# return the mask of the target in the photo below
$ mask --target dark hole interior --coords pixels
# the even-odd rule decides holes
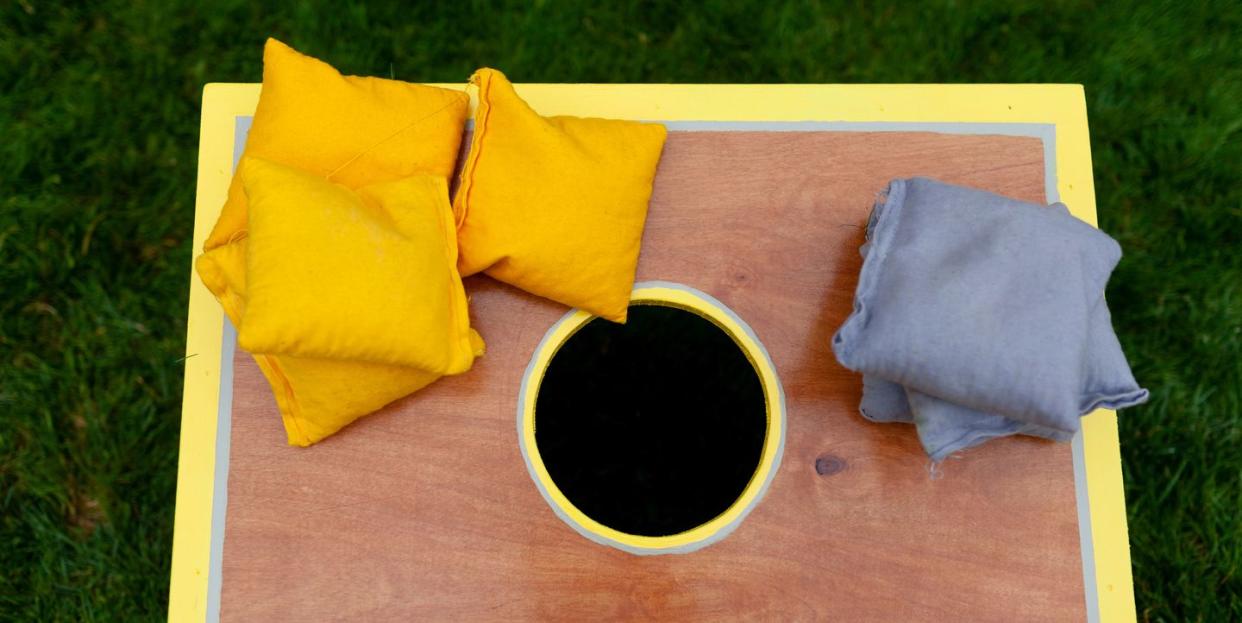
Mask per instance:
[[[728,333],[694,312],[653,304],[631,305],[625,326],[599,319],[591,320],[561,346],[547,368],[536,399],[535,432],[537,448],[553,481],[575,506],[598,522],[625,533],[650,536],[673,535],[701,525],[722,513],[740,496],[758,466],[766,431],[766,411],[762,385],[750,361]]]

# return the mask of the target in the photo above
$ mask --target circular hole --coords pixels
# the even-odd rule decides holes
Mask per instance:
[[[657,303],[632,304],[625,326],[594,318],[568,337],[551,357],[537,391],[534,413],[534,439],[540,457],[557,489],[579,510],[597,523],[627,534],[658,537],[678,534],[708,523],[729,509],[745,491],[760,466],[769,422],[764,387],[753,361],[730,333],[699,313]]]

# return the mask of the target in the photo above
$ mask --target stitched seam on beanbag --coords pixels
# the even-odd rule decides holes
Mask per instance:
[[[1148,390],[1139,387],[1131,390],[1111,391],[1100,391],[1090,393],[1085,405],[1080,407],[1080,416],[1085,415],[1099,408],[1105,408],[1114,410],[1131,407],[1146,402],[1149,396]]]
[[[310,440],[300,426],[302,416],[299,404],[290,382],[284,374],[275,358],[270,355],[251,353],[273,389],[287,432],[296,434],[298,445],[309,445]],[[201,256],[195,266],[203,283],[217,299],[227,316],[240,318],[240,314],[233,300],[239,296],[220,276],[221,270],[213,258]],[[283,392],[283,400],[276,386],[277,382]]]
[[[297,443],[304,446],[309,445],[311,441],[302,428],[301,423],[303,416],[296,395],[288,378],[284,373],[276,357],[264,354],[254,354],[256,360],[261,358],[268,368],[272,377],[278,380],[284,395],[284,401],[277,395],[277,400],[285,408],[279,409],[282,416],[286,421],[286,430],[291,423],[293,430],[288,432],[295,432],[298,438]]]
[[[436,110],[420,118],[415,120],[391,133],[391,134],[367,147],[348,159],[342,164],[324,176],[325,180],[331,181],[331,178],[357,161],[363,156],[373,151],[380,146],[421,123],[451,108],[457,101],[450,101]]]
[[[481,156],[482,142],[487,129],[490,112],[490,89],[491,77],[483,75],[485,70],[477,71],[471,78],[469,82],[478,84],[479,90],[479,102],[475,117],[474,133],[471,142],[469,155],[461,176],[462,182],[458,192],[461,198],[461,205],[460,210],[455,210],[456,224],[456,229],[460,230],[464,226],[470,205],[470,195],[473,188],[475,171],[479,160]]]
[[[869,306],[863,303],[873,294],[877,281],[883,273],[890,245],[900,223],[900,218],[906,199],[906,180],[894,180],[886,190],[883,206],[884,212],[876,221],[873,232],[869,232],[868,241],[874,244],[863,264],[855,296],[856,308],[833,338],[833,348],[841,362],[849,367],[857,363],[851,361],[858,333],[865,328],[871,312]],[[895,200],[899,201],[894,205],[888,205]],[[881,235],[882,226],[886,235]]]
[[[435,209],[438,225],[445,238],[444,251],[450,277],[448,281],[450,313],[454,334],[454,352],[449,364],[451,369],[457,365],[457,360],[464,355],[472,358],[474,349],[470,347],[468,310],[459,310],[460,301],[458,289],[461,285],[460,277],[456,272],[457,255],[455,227],[445,220],[445,212],[438,204]],[[448,186],[445,180],[436,177],[438,187],[447,201]],[[465,317],[465,327],[462,326],[463,313]],[[464,290],[460,295],[464,297]]]

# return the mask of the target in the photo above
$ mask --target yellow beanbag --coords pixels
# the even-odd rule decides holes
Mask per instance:
[[[287,165],[353,188],[425,174],[445,179],[453,172],[469,102],[465,93],[393,80],[344,76],[327,64],[301,54],[271,38],[264,49],[264,82],[244,154]],[[351,421],[427,385],[444,373],[470,366],[460,355],[460,330],[445,332],[412,350],[395,353],[396,345],[376,346],[374,342],[332,339],[330,334],[318,335],[271,329],[282,296],[317,296],[325,290],[306,290],[294,295],[277,287],[261,286],[258,325],[244,329],[248,305],[247,273],[249,209],[241,174],[234,176],[224,206],[196,264],[200,277],[221,303],[246,345],[272,351],[253,355],[272,386],[291,444],[306,446],[333,433]],[[390,231],[374,208],[392,189],[380,189],[343,212],[366,215],[364,231],[382,231],[386,242],[399,242],[403,235],[394,220]],[[297,210],[291,205],[262,213],[263,242],[280,241],[294,247],[292,239],[280,237],[278,215]],[[343,307],[304,309],[286,319],[320,324]],[[427,304],[418,323],[440,324],[443,319],[430,312],[431,299],[406,298],[407,311],[421,301]],[[414,324],[407,320],[388,331],[403,330],[407,340],[419,339]],[[426,194],[432,182],[423,179],[406,192]],[[436,287],[433,297],[456,300],[451,288]],[[455,321],[465,317],[464,306],[442,312]],[[433,251],[406,249],[405,253],[428,260]],[[471,347],[481,352],[482,342],[468,329]],[[434,248],[455,253],[450,237]],[[367,313],[373,324],[379,324],[371,313],[387,313],[384,303]],[[355,286],[339,282],[323,286],[347,290]],[[415,218],[428,219],[436,210],[421,210]],[[443,352],[434,348],[437,338],[446,342]],[[291,215],[285,226],[295,225],[300,219]],[[303,355],[278,353],[286,347]],[[413,362],[439,371],[407,365]],[[446,198],[432,205],[443,208]],[[395,272],[391,263],[381,270]],[[364,354],[377,360],[351,357]]]
[[[248,253],[246,258],[247,310],[238,329],[239,346],[251,352],[285,354],[302,357],[359,360],[416,367],[436,374],[455,374],[468,370],[473,360],[466,297],[456,269],[456,243],[446,181],[438,176],[418,176],[360,188],[356,192],[296,169],[248,156],[237,170],[249,201]]]
[[[479,101],[471,146],[453,205],[458,225],[459,267],[463,277],[480,271],[532,293],[624,323],[635,275],[649,198],[666,131],[663,125],[616,120],[540,116],[520,98],[502,72],[484,68],[472,75],[471,83],[477,85]]]
[[[439,375],[408,367],[363,362],[257,354],[252,355],[272,388],[290,445],[308,446],[332,434],[359,417],[372,412],[437,380]],[[196,269],[203,282],[220,301],[225,312],[235,326],[240,325],[245,309],[246,290],[245,273],[246,239],[208,250],[196,260]]]
[[[352,188],[424,173],[447,178],[453,173],[470,98],[463,92],[373,77],[343,76],[328,64],[299,53],[275,39],[266,40],[262,89],[244,153],[299,168]],[[247,220],[245,196],[235,178],[220,216],[204,247],[210,249],[226,244],[245,229]]]
[[[465,295],[456,268],[456,248],[445,180],[437,176],[416,176],[352,191],[306,172],[246,156],[235,174],[248,199],[248,233],[235,241],[207,251],[196,263],[200,277],[221,303],[238,330],[240,346],[253,353],[274,391],[290,443],[308,446],[356,419],[427,385],[442,375],[466,371],[483,343],[469,327]]]

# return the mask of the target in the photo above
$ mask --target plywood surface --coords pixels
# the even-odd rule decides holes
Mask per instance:
[[[523,371],[538,341],[566,309],[482,277],[468,279],[473,321],[488,343],[488,354],[467,374],[440,381],[308,449],[288,448],[270,389],[248,354],[236,355],[221,611],[223,620],[591,620],[603,618],[689,620],[753,619],[770,620],[1083,620],[1085,612],[1070,446],[1028,439],[1000,440],[947,461],[933,479],[911,427],[868,423],[856,414],[861,379],[834,362],[828,340],[849,312],[856,283],[863,226],[875,196],[892,177],[925,175],[1042,202],[1045,172],[1042,143],[1033,138],[912,133],[790,132],[671,132],[660,168],[647,225],[638,278],[681,282],[719,298],[754,328],[778,368],[789,405],[784,461],[765,499],[730,537],[695,554],[638,557],[589,542],[555,517],[530,480],[517,447],[516,404]]]

